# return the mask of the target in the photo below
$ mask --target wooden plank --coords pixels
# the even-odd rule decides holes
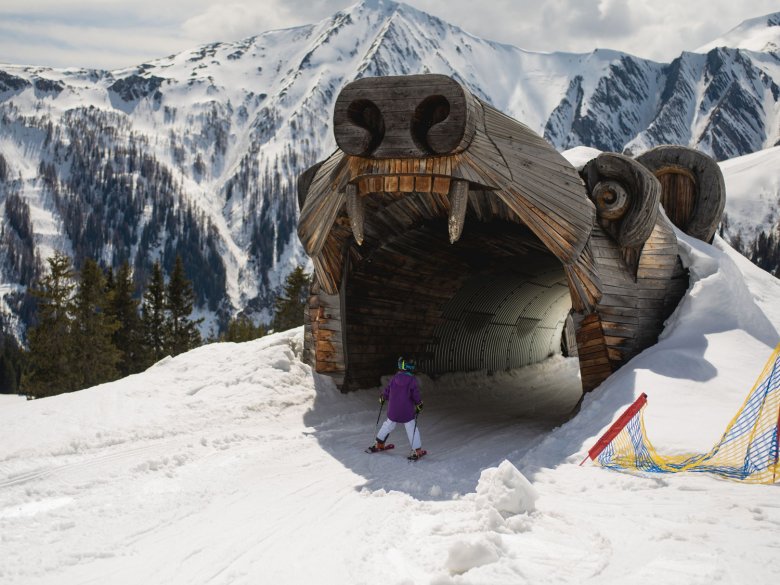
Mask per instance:
[[[667,281],[673,272],[673,265],[669,266],[659,266],[657,263],[654,267],[650,262],[643,262],[641,266],[641,273],[639,276],[644,279],[659,279],[662,281]]]
[[[580,368],[583,384],[583,390],[587,392],[593,389],[610,376],[612,372],[612,368],[608,361],[606,362]]]
[[[432,176],[417,176],[415,179],[415,191],[425,193],[430,193],[432,189]]]
[[[400,191],[399,184],[399,177],[396,175],[389,175],[384,177],[384,190],[390,192]]]
[[[448,195],[450,188],[450,178],[446,177],[442,177],[436,176],[433,180],[432,192],[437,194]]]
[[[325,374],[332,375],[336,373],[344,373],[344,368],[338,363],[334,362],[330,362],[323,360],[317,360],[316,365],[316,371],[321,374]]]
[[[605,346],[603,335],[599,334],[598,336],[593,336],[591,339],[585,338],[580,339],[577,344],[579,352],[583,352],[579,355],[590,355],[590,352],[594,352],[599,354],[603,354],[603,349]]]
[[[399,190],[402,192],[414,192],[415,180],[414,176],[410,175],[402,175],[399,179]]]
[[[703,153],[689,148],[678,146],[661,146],[650,150],[637,157],[637,161],[641,163],[662,180],[664,190],[662,202],[669,218],[686,233],[707,242],[711,242],[721,220],[725,206],[725,185],[721,170],[715,161]]]

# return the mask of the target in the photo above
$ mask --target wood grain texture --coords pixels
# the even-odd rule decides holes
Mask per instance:
[[[604,153],[584,167],[582,173],[597,208],[598,226],[593,230],[589,244],[594,257],[595,270],[601,279],[603,294],[593,311],[598,315],[603,344],[613,371],[655,341],[663,328],[663,324],[684,293],[688,279],[678,257],[676,236],[668,220],[659,211],[661,188],[659,181],[636,161],[622,155]],[[597,384],[599,375],[610,375],[606,370],[589,370],[585,386]]]
[[[337,385],[343,385],[346,366],[342,328],[342,319],[341,300],[338,295],[329,295],[323,291],[315,276],[312,283],[307,309],[304,320],[304,361],[314,366],[316,371],[327,374],[332,377]]]
[[[668,145],[654,148],[637,157],[638,161],[656,175],[662,178],[665,189],[663,196],[664,208],[674,224],[687,234],[709,243],[711,242],[721,221],[726,202],[725,183],[720,168],[714,159],[699,151],[685,147]]]
[[[655,225],[660,199],[660,185],[653,175],[631,158],[613,153],[603,153],[588,163],[583,169],[582,173],[592,198],[601,191],[597,188],[608,189],[609,183],[615,183],[614,191],[620,191],[627,194],[624,206],[619,211],[613,208],[614,203],[609,202],[604,198],[599,198],[600,206],[597,210],[598,221],[603,228],[612,235],[621,248],[638,248],[644,244]]]
[[[587,392],[594,389],[612,373],[613,368],[605,341],[600,318],[597,314],[582,316],[574,314],[574,320],[583,391]]]

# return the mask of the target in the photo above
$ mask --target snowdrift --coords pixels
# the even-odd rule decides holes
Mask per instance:
[[[650,395],[645,419],[655,445],[666,453],[708,449],[721,434],[778,340],[780,283],[743,259],[718,238],[713,247],[680,235],[681,253],[691,272],[691,286],[657,344],[633,359],[585,400],[580,415],[562,425],[563,416],[577,396],[576,361],[557,357],[531,368],[495,376],[466,375],[421,381],[426,405],[419,424],[429,456],[417,463],[407,463],[405,436],[397,430],[395,451],[367,456],[362,449],[372,440],[378,407],[374,391],[343,395],[299,360],[303,333],[296,329],[244,344],[213,344],[161,362],[142,374],[72,394],[29,402],[9,396],[0,401],[0,580],[4,583],[320,583],[658,583],[724,583],[767,582],[777,578],[780,515],[776,486],[742,485],[702,475],[636,477],[578,464],[593,441],[641,391]]]

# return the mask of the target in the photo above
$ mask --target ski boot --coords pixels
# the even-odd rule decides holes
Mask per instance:
[[[382,441],[377,438],[375,444],[367,448],[366,452],[370,453],[374,453],[387,450],[393,449],[394,445],[391,443],[387,443],[384,441]]]

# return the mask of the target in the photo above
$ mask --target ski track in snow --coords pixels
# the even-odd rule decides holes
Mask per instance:
[[[495,374],[452,374],[435,381],[420,376],[425,404],[419,423],[428,457],[412,464],[405,459],[409,447],[402,427],[390,435],[397,448],[388,453],[364,454],[375,433],[379,388],[345,395],[299,360],[303,335],[298,329],[242,344],[213,344],[161,362],[142,374],[76,393],[35,401],[0,396],[0,581],[4,584],[106,583],[117,584],[369,583],[406,584],[582,583],[623,584],[769,583],[778,578],[777,553],[780,548],[780,503],[776,486],[742,485],[699,474],[640,477],[578,464],[597,437],[642,390],[650,396],[645,418],[651,438],[661,453],[708,449],[741,404],[778,337],[780,283],[739,257],[720,239],[713,248],[681,236],[681,251],[692,272],[692,285],[658,344],[640,354],[586,399],[578,416],[564,423],[578,396],[577,361],[557,356],[524,370]]]

